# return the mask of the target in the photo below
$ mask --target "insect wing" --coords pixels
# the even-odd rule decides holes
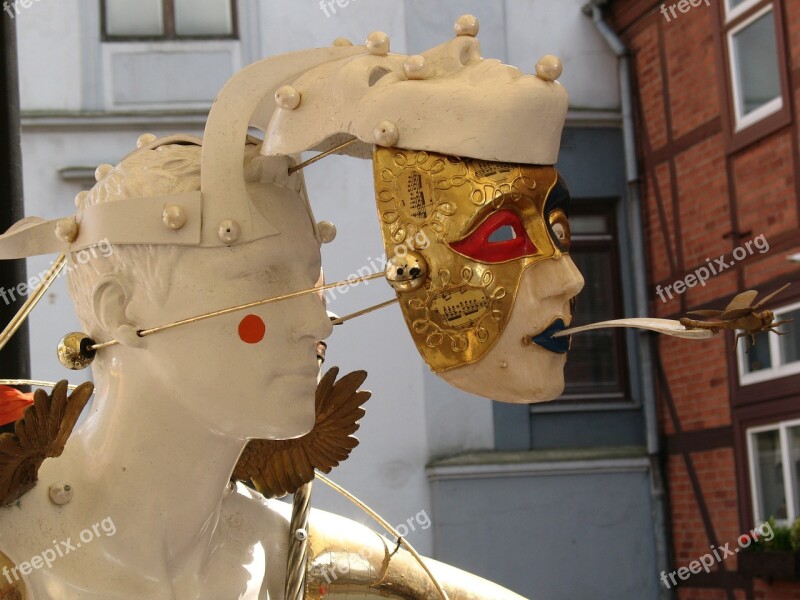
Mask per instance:
[[[787,288],[790,284],[788,283],[783,286],[777,290],[762,299],[756,304],[752,308],[756,309],[767,303],[777,295]]]

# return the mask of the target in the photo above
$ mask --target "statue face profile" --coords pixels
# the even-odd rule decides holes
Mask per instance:
[[[222,315],[141,338],[135,332],[235,306],[312,288],[320,281],[321,255],[307,203],[294,190],[256,179],[260,157],[253,146],[246,155],[253,176],[246,186],[256,208],[267,218],[277,234],[230,247],[186,248],[175,245],[117,245],[110,256],[71,266],[70,289],[78,313],[88,334],[98,341],[116,339],[122,343],[100,352],[93,366],[100,396],[104,385],[119,385],[126,378],[145,378],[164,390],[186,409],[187,418],[200,419],[208,428],[238,439],[296,437],[309,431],[314,423],[317,374],[316,343],[330,335],[331,326],[321,295],[313,294]],[[172,194],[199,189],[199,146],[172,146],[136,152],[107,174],[83,200],[84,207],[122,199]]]
[[[420,354],[435,373],[458,388],[490,398],[512,402],[533,402],[554,399],[564,390],[563,369],[570,340],[551,336],[571,323],[570,301],[583,287],[583,279],[568,256],[570,237],[567,214],[570,195],[554,167],[506,163],[462,158],[421,151],[378,149],[375,154],[376,199],[389,261],[387,277],[397,292],[404,317]]]

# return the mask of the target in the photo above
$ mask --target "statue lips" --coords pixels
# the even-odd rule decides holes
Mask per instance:
[[[566,327],[562,318],[557,318],[544,330],[537,335],[531,337],[531,341],[541,347],[552,352],[560,354],[564,354],[569,350],[570,344],[570,336],[556,338],[552,337],[555,333],[565,329]]]

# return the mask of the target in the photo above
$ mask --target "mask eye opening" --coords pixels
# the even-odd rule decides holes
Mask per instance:
[[[538,251],[526,231],[520,215],[510,209],[501,209],[492,213],[468,235],[460,241],[449,243],[452,249],[466,257],[479,262],[493,264],[506,262],[537,254]]]
[[[507,224],[499,227],[490,234],[487,241],[490,243],[500,243],[517,239],[517,233],[513,226]]]

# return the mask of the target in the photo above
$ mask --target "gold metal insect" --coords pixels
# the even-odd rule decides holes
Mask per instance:
[[[786,332],[777,331],[776,327],[791,322],[793,319],[774,322],[775,317],[772,310],[757,310],[791,285],[787,284],[765,297],[757,303],[753,304],[758,294],[758,290],[750,290],[737,294],[724,310],[702,310],[689,312],[688,314],[712,318],[714,320],[700,321],[685,317],[680,319],[680,323],[686,328],[707,329],[716,332],[723,330],[743,330],[735,335],[734,350],[740,337],[747,337],[747,351],[755,345],[755,335],[761,332],[766,332],[770,331],[779,335],[785,335]]]

